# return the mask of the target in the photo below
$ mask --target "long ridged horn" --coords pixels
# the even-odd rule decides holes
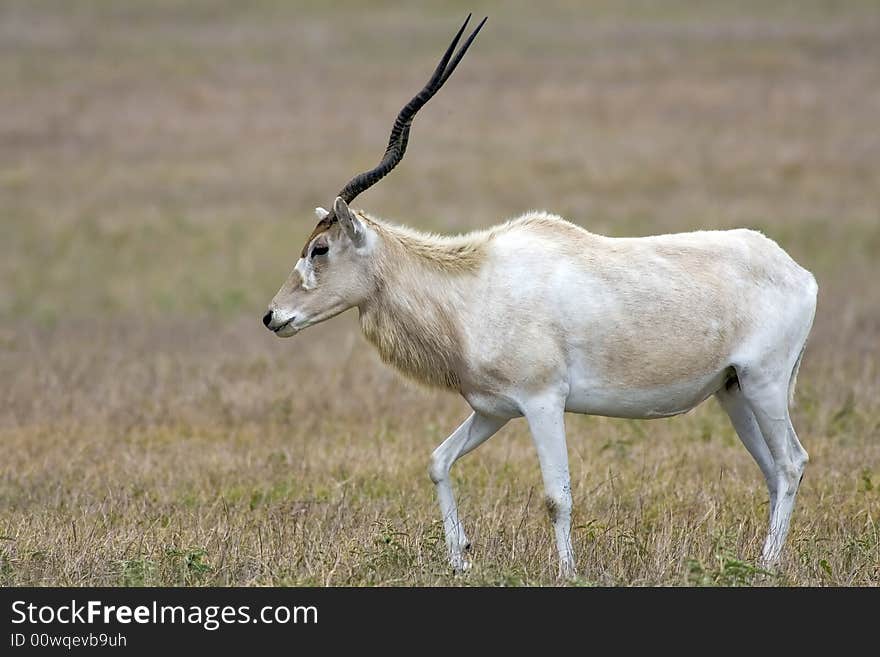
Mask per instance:
[[[412,122],[417,112],[436,94],[453,72],[489,17],[484,18],[470,35],[455,55],[453,53],[472,15],[470,13],[447,49],[431,77],[423,89],[404,106],[395,120],[384,156],[376,167],[366,172],[357,175],[348,182],[337,195],[348,204],[361,193],[375,184],[389,173],[402,159],[405,154]],[[321,220],[303,250],[303,258],[308,244],[314,236],[327,228],[338,220],[332,208],[328,215]]]
[[[453,52],[471,17],[470,13],[452,41],[425,87],[402,108],[395,121],[384,156],[378,165],[371,170],[357,175],[348,182],[338,195],[349,203],[359,194],[376,183],[390,172],[402,159],[405,153],[411,125],[416,114],[439,90],[450,76],[487,20],[487,17],[483,19],[453,58]]]

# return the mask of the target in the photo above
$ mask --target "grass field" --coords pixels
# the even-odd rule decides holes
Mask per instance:
[[[2,0],[0,11],[0,574],[1,585],[466,585],[555,583],[556,558],[534,451],[523,421],[516,421],[452,470],[463,520],[474,543],[474,569],[457,578],[450,573],[427,465],[430,452],[468,413],[462,399],[410,385],[378,362],[350,313],[284,342],[268,334],[259,321],[314,223],[312,207],[329,204],[340,185],[379,158],[395,112],[423,82],[468,8],[491,19],[449,86],[418,116],[405,164],[357,202],[370,212],[419,227],[451,232],[484,227],[535,207],[557,212],[596,232],[619,236],[741,226],[762,229],[814,273],[820,284],[819,312],[800,376],[794,422],[811,457],[780,570],[764,575],[755,566],[765,530],[768,497],[760,474],[714,400],[678,418],[642,422],[567,416],[575,511],[573,537],[582,585],[877,585],[880,581],[880,9],[876,2],[632,2],[378,3],[368,12],[361,3],[156,1],[146,2]]]

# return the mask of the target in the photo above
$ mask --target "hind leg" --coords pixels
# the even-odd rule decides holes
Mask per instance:
[[[773,461],[773,475],[776,487],[776,498],[771,510],[769,531],[762,552],[763,565],[771,566],[778,560],[787,535],[798,489],[808,458],[807,453],[800,444],[790,420],[788,408],[788,391],[791,373],[786,371],[780,376],[773,375],[764,368],[738,375],[742,391],[761,431]]]
[[[723,388],[715,394],[722,407],[728,415],[737,434],[746,448],[760,468],[767,484],[770,500],[769,507],[772,511],[776,504],[777,490],[777,482],[774,461],[755,417],[738,384],[729,389]]]

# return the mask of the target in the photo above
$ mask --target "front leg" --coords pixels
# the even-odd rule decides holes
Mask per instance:
[[[570,479],[564,423],[564,399],[553,396],[531,399],[523,410],[529,425],[538,456],[545,488],[547,508],[553,524],[559,559],[559,574],[561,578],[573,578],[575,574],[575,561],[570,538],[570,528],[572,504]]]
[[[462,552],[470,545],[459,521],[456,503],[449,479],[449,474],[452,464],[459,458],[477,447],[493,435],[508,421],[504,418],[494,417],[474,412],[439,446],[433,451],[429,473],[436,489],[443,520],[445,536],[451,566],[459,573],[470,565],[464,560]]]

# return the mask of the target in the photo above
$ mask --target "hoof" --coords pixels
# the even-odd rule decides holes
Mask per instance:
[[[761,558],[758,562],[758,566],[760,570],[764,571],[765,574],[774,574],[779,561],[777,556],[777,558],[769,559]]]
[[[469,570],[472,566],[471,562],[463,558],[459,557],[460,558],[454,558],[450,560],[450,564],[452,568],[455,575],[460,575]]]
[[[773,571],[778,566],[780,558],[781,549],[772,549],[770,550],[765,550],[758,562],[760,568],[767,571]]]
[[[571,564],[565,564],[561,565],[558,573],[558,579],[561,581],[570,582],[576,580],[578,577],[575,566]]]

